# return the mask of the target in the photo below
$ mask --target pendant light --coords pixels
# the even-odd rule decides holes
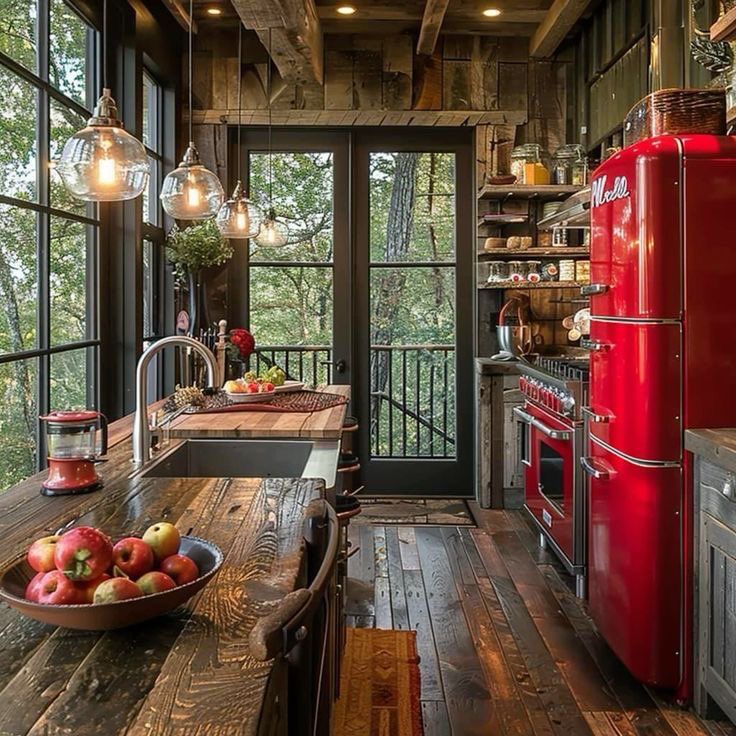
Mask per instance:
[[[124,130],[123,124],[118,118],[118,111],[108,85],[107,72],[107,0],[103,1],[102,53],[103,75],[103,92],[86,127],[76,133],[66,141],[59,160],[54,168],[59,173],[66,188],[77,198],[88,201],[119,201],[132,199],[140,195],[148,185],[149,167],[145,148],[139,140]]]
[[[242,187],[241,172],[241,154],[242,80],[242,46],[243,24],[239,22],[238,49],[238,117],[237,140],[237,170],[238,176],[236,185],[230,198],[221,207],[216,218],[217,225],[220,231],[225,237],[234,238],[252,238],[258,234],[261,226],[262,214],[256,205],[246,197]]]
[[[196,147],[192,139],[192,116],[193,106],[192,102],[193,26],[193,0],[189,1],[188,63],[189,93],[188,105],[189,109],[188,131],[189,135],[189,144],[178,167],[167,175],[163,181],[160,200],[165,211],[172,217],[179,220],[199,220],[214,217],[220,209],[224,199],[224,191],[218,177],[202,164]]]
[[[254,241],[262,247],[276,248],[285,246],[288,241],[288,230],[285,224],[278,219],[273,204],[272,142],[272,114],[271,101],[272,89],[271,66],[271,29],[269,28],[268,54],[269,58],[267,73],[268,117],[268,198],[269,204],[267,212],[261,225],[260,231]]]

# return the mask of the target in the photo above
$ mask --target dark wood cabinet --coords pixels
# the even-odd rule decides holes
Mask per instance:
[[[696,506],[696,555],[697,559],[695,593],[696,617],[695,626],[696,668],[695,706],[700,714],[706,716],[719,715],[719,709],[732,721],[736,721],[736,473],[698,456],[696,462],[694,479]]]

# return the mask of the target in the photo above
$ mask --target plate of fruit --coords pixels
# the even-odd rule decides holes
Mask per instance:
[[[0,573],[0,598],[22,613],[41,622],[73,629],[90,630],[112,630],[136,624],[171,611],[184,603],[207,584],[219,570],[223,559],[222,553],[215,545],[193,536],[181,536],[175,526],[166,521],[152,525],[141,537],[125,537],[114,543],[105,533],[93,527],[75,527],[60,535],[43,537],[34,542],[26,553]]]
[[[275,395],[275,387],[272,383],[259,379],[250,380],[247,378],[227,381],[223,387],[223,389],[229,399],[236,403],[267,403],[271,401]]]

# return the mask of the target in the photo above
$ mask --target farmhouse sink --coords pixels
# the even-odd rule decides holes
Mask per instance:
[[[323,479],[327,488],[334,487],[339,453],[338,441],[198,439],[187,439],[154,461],[140,473],[142,477],[172,478],[177,477],[245,477],[314,478]]]

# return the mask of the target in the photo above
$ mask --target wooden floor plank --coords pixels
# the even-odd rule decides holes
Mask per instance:
[[[389,577],[376,577],[375,581],[374,598],[375,620],[375,627],[379,629],[393,629]]]
[[[444,701],[421,701],[424,732],[424,736],[453,736],[450,726],[446,705]]]
[[[407,608],[410,628],[417,632],[417,648],[420,659],[421,689],[421,696],[423,700],[444,701],[445,697],[440,675],[439,665],[429,613],[425,589],[421,571],[417,570],[405,570],[404,574]]]
[[[398,536],[400,544],[400,552],[402,563],[403,570],[419,570],[420,568],[416,544],[415,532],[413,527],[399,527],[398,532]]]
[[[409,630],[409,620],[406,597],[398,533],[397,528],[386,527],[386,542],[392,615],[394,629]]]
[[[500,722],[491,702],[491,698],[455,586],[451,567],[440,528],[416,528],[416,539],[438,657],[450,723],[454,733],[470,736],[499,732]]]
[[[348,560],[348,574],[345,609],[347,615],[375,617],[374,589],[375,575],[375,565],[373,527],[366,525],[352,527],[350,533],[353,549],[359,548]]]

